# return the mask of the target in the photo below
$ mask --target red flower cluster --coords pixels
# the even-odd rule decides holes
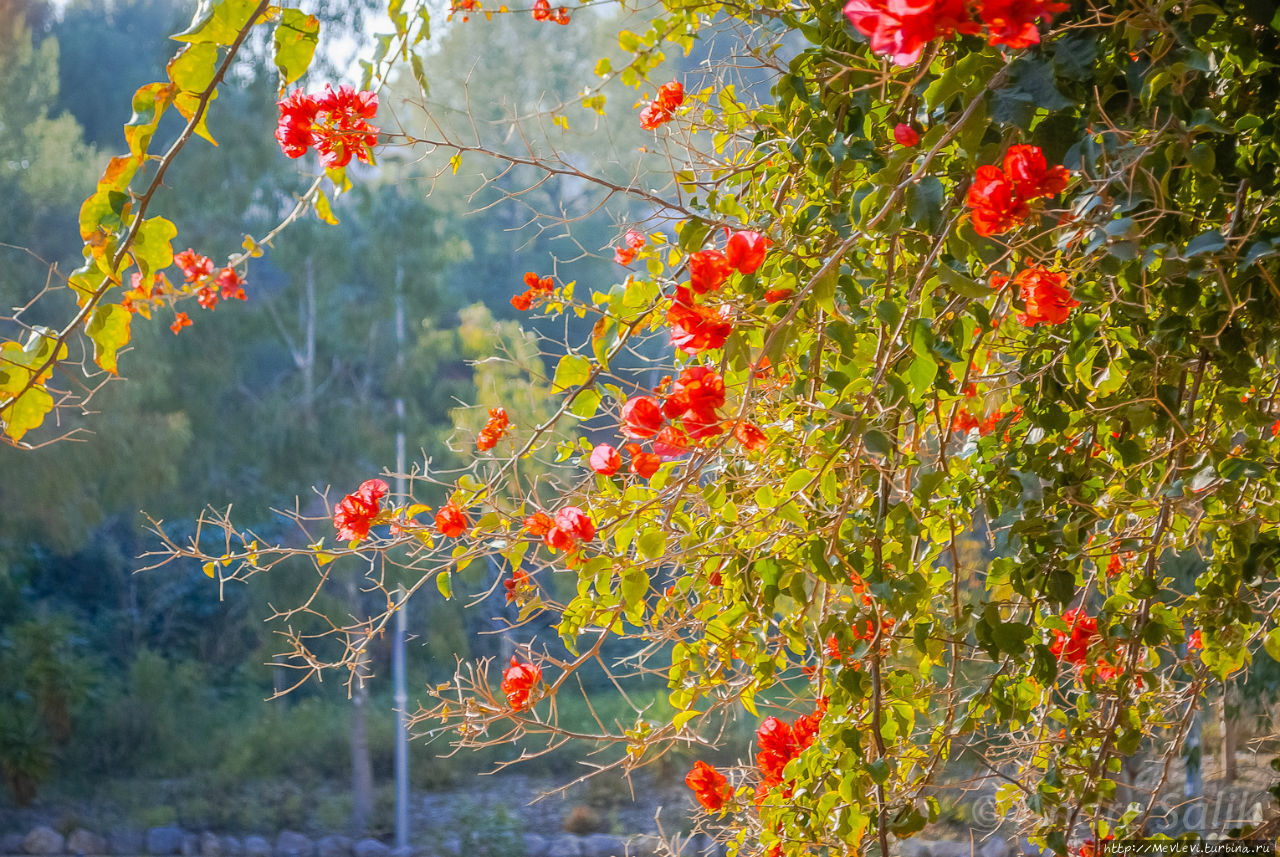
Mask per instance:
[[[760,749],[755,760],[762,780],[757,791],[757,802],[761,801],[768,790],[782,783],[782,774],[788,762],[795,758],[812,744],[817,735],[820,723],[826,712],[827,702],[825,697],[818,699],[814,714],[798,716],[793,725],[773,716],[766,718],[757,730],[757,742]]]
[[[771,241],[761,233],[747,230],[732,232],[726,229],[726,250],[708,249],[692,253],[688,260],[690,279],[689,285],[677,287],[666,321],[670,324],[673,346],[689,354],[696,354],[706,350],[721,348],[733,329],[727,304],[715,309],[697,304],[694,296],[718,291],[733,271],[746,275],[754,273],[762,264]]]
[[[1096,618],[1085,615],[1081,609],[1073,609],[1063,613],[1061,618],[1067,623],[1069,631],[1065,632],[1057,629],[1053,631],[1054,640],[1050,645],[1050,651],[1060,660],[1064,660],[1076,666],[1083,666],[1088,662],[1088,649],[1099,637]]]
[[[506,696],[508,703],[514,711],[521,711],[527,706],[529,697],[532,690],[541,680],[541,669],[535,665],[518,661],[516,657],[512,656],[509,667],[504,671],[501,689]]]
[[[855,29],[869,37],[872,51],[889,56],[896,65],[903,66],[913,64],[920,58],[924,45],[936,38],[948,38],[955,33],[974,34],[987,27],[988,44],[1020,49],[1040,43],[1037,19],[1051,21],[1052,15],[1067,9],[1069,4],[1055,0],[980,0],[970,5],[963,0],[848,0],[843,11]],[[973,19],[969,7],[978,13],[981,23]]]
[[[1070,176],[1066,168],[1060,165],[1049,168],[1041,148],[1030,145],[1013,145],[1003,159],[1003,169],[990,165],[979,166],[966,198],[966,205],[972,209],[972,221],[976,232],[983,236],[1002,234],[1022,224],[1030,213],[1029,200],[1056,195],[1066,188]]]
[[[685,778],[685,783],[694,793],[696,799],[707,811],[719,811],[732,798],[732,790],[725,775],[721,773],[713,766],[698,760]]]
[[[676,457],[687,451],[690,440],[699,441],[721,434],[727,426],[717,413],[725,404],[725,389],[723,377],[713,369],[696,365],[685,367],[670,387],[661,404],[653,397],[643,396],[630,399],[623,405],[621,433],[628,437],[638,439],[653,439],[654,460],[643,459],[637,444],[629,444],[627,448],[633,454],[632,471],[647,476],[657,469],[657,457]],[[767,446],[767,438],[758,427],[748,421],[735,421],[731,427],[734,437],[746,450],[759,451]],[[637,468],[648,468],[648,474]],[[667,386],[668,378],[660,389]]]
[[[551,276],[539,278],[534,272],[525,272],[523,279],[526,289],[523,293],[514,296],[509,300],[516,309],[523,311],[528,311],[537,297],[549,296],[554,290],[554,281]]]
[[[999,409],[985,416],[982,420],[978,420],[965,406],[958,408],[952,420],[951,429],[954,434],[964,435],[976,428],[981,436],[986,436],[994,431],[997,426],[1006,416],[1003,410]],[[1013,415],[1016,420],[1021,414],[1020,407],[1015,409]]]
[[[630,265],[634,260],[639,249],[645,246],[647,240],[643,234],[635,230],[627,230],[624,236],[623,245],[615,248],[614,261],[621,265]]]
[[[193,249],[189,248],[174,255],[174,263],[180,267],[187,283],[195,283],[210,276],[213,271],[213,263],[209,257],[195,253]]]
[[[1019,289],[1026,311],[1016,315],[1018,322],[1026,326],[1033,326],[1039,323],[1061,324],[1066,321],[1071,309],[1079,305],[1065,285],[1067,276],[1065,272],[1053,272],[1039,265],[1020,271],[1012,281]]]
[[[193,325],[192,321],[186,312],[176,312],[174,321],[170,326],[171,331],[177,336],[181,329]]]
[[[904,123],[900,123],[895,126],[893,133],[895,141],[904,147],[910,148],[916,146],[919,142],[920,138],[918,133],[908,124]]]
[[[386,482],[380,479],[371,479],[362,483],[355,492],[344,497],[335,507],[333,523],[339,539],[353,542],[362,540],[367,537],[371,524],[381,510],[380,501],[388,492],[389,488]]]
[[[594,540],[596,532],[594,524],[588,515],[577,507],[567,506],[557,512],[549,528],[545,531],[544,542],[549,548],[570,553],[577,551],[583,543]]]
[[[313,96],[297,90],[278,103],[280,116],[275,136],[285,154],[291,158],[300,158],[313,146],[319,154],[321,162],[326,169],[347,166],[353,155],[365,163],[372,163],[371,148],[376,145],[379,129],[367,121],[375,117],[378,105],[377,94],[367,91],[358,92],[348,85],[341,85],[337,91],[327,84],[325,93]]]
[[[534,20],[539,22],[550,21],[562,25],[570,24],[570,16],[568,10],[564,7],[559,7],[552,11],[548,0],[535,0],[531,13]]]
[[[438,511],[434,519],[436,529],[444,536],[450,538],[456,538],[462,535],[469,526],[470,522],[466,514],[454,501],[450,500],[447,504]]]
[[[659,126],[671,120],[674,116],[675,110],[679,108],[684,100],[684,93],[682,84],[676,80],[659,86],[655,99],[643,108],[639,117],[641,127],[645,130],[654,130]]]
[[[481,451],[486,451],[492,449],[504,435],[509,426],[509,419],[504,408],[498,407],[489,410],[489,418],[477,437],[477,448]]]

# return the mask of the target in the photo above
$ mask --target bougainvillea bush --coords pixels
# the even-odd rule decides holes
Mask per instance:
[[[522,620],[550,614],[562,649],[536,637],[508,663],[467,663],[416,718],[422,727],[449,727],[463,744],[567,740],[555,704],[613,636],[634,641],[618,676],[661,673],[674,716],[600,728],[602,770],[630,770],[677,746],[704,755],[729,717],[757,723],[754,754],[733,766],[695,762],[687,781],[707,827],[741,854],[893,853],[940,812],[932,790],[966,749],[995,777],[1000,811],[1056,853],[1153,829],[1159,794],[1117,795],[1122,758],[1142,751],[1167,773],[1178,759],[1209,685],[1245,671],[1254,657],[1280,657],[1277,599],[1280,350],[1279,19],[1268,2],[1117,3],[986,0],[851,0],[847,3],[654,3],[636,18],[611,8],[500,7],[464,0],[448,10],[451,26],[484,26],[497,14],[522,18],[532,38],[569,33],[587,15],[616,14],[625,63],[605,62],[552,126],[599,114],[601,123],[642,127],[672,154],[669,194],[613,185],[654,207],[645,221],[618,225],[615,282],[567,284],[541,270],[510,286],[519,311],[586,318],[591,334],[553,354],[555,415],[543,425],[517,425],[498,407],[471,444],[475,465],[463,475],[416,471],[404,496],[371,474],[321,520],[300,521],[315,541],[305,548],[259,544],[222,515],[206,519],[220,542],[163,540],[162,558],[196,560],[225,582],[287,562],[311,561],[323,588],[380,558],[388,612],[365,623],[335,615],[320,638],[296,633],[291,654],[305,670],[353,669],[401,602],[430,585],[449,595],[459,570],[494,556]],[[378,128],[376,87],[420,75],[429,9],[397,1],[362,91],[303,80],[316,27],[301,11],[241,0],[219,0],[187,32],[166,80],[138,90],[127,155],[115,160],[81,214],[86,264],[68,279],[82,307],[62,331],[38,330],[4,345],[0,413],[15,444],[71,399],[51,374],[82,332],[96,344],[98,366],[111,371],[136,311],[173,307],[183,336],[184,306],[236,295],[263,241],[222,265],[181,262],[185,284],[125,291],[170,266],[179,226],[144,215],[165,163],[146,151],[159,113],[172,106],[205,134],[204,109],[238,46],[257,26],[273,31],[282,86],[277,139],[289,157],[314,159],[316,180],[299,204],[325,218],[350,161],[413,145],[460,156],[464,148],[410,127]],[[714,32],[727,60],[675,81],[658,69]],[[731,84],[743,62],[769,76],[765,88]],[[602,94],[612,80],[635,88],[635,104]],[[637,372],[636,353],[667,355]],[[530,160],[560,175],[564,160]]]

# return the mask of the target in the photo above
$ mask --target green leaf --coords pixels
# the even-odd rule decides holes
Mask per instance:
[[[161,117],[166,109],[172,104],[176,89],[173,83],[154,82],[143,86],[136,90],[131,104],[133,112],[131,118],[124,128],[125,137],[130,151],[134,156],[141,156],[145,154]]]
[[[945,190],[941,181],[933,176],[927,176],[907,187],[906,194],[908,215],[912,223],[919,229],[928,233],[934,233],[943,221],[943,204],[945,196]]]
[[[241,30],[247,26],[251,15],[259,4],[257,0],[201,0],[191,24],[187,29],[173,36],[174,40],[190,43],[211,43],[217,45],[230,45],[236,40]]]
[[[1185,246],[1184,257],[1188,259],[1201,254],[1220,251],[1226,247],[1226,240],[1218,230],[1208,230],[1194,238]]]
[[[557,366],[553,382],[553,389],[559,393],[585,384],[591,377],[591,363],[587,358],[581,355],[571,353],[562,357]]]
[[[649,575],[641,568],[634,568],[623,573],[620,586],[621,594],[625,608],[630,608],[642,604],[650,585]]]
[[[168,64],[167,68],[169,79],[179,90],[188,92],[201,93],[208,88],[214,78],[218,55],[218,46],[211,43],[185,45]]]
[[[117,355],[120,348],[129,343],[131,335],[130,330],[132,314],[122,306],[115,304],[101,304],[94,310],[85,331],[95,345],[95,361],[99,367],[113,374],[118,374]]]
[[[52,396],[43,388],[38,386],[29,388],[4,410],[0,410],[0,421],[3,421],[5,431],[14,442],[20,441],[27,432],[40,426],[48,413],[52,411],[54,403]]]
[[[636,542],[638,554],[647,559],[657,559],[665,553],[666,541],[666,533],[660,529],[651,529],[641,533]]]
[[[452,596],[452,590],[451,573],[442,571],[436,575],[436,585],[438,590],[443,597],[450,600]]]
[[[309,68],[317,45],[320,25],[316,17],[292,8],[284,8],[274,33],[274,61],[280,75],[280,91],[301,77]],[[423,78],[420,58],[413,54],[415,77]],[[426,84],[419,80],[425,91]]]
[[[144,280],[148,280],[153,273],[171,265],[173,260],[172,242],[177,233],[176,226],[170,221],[162,217],[153,217],[143,222],[136,234],[132,247],[132,255]]]
[[[936,268],[939,279],[956,293],[969,298],[980,300],[991,296],[992,290],[980,282],[956,270],[949,265],[941,262]]]

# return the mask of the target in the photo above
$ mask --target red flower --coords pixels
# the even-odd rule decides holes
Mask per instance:
[[[193,322],[185,312],[177,312],[174,321],[170,326],[171,330],[176,336],[182,328],[193,325]]]
[[[1119,574],[1123,571],[1123,565],[1119,555],[1111,555],[1111,556],[1106,569],[1106,574],[1109,578]]]
[[[347,541],[358,541],[366,538],[372,521],[380,512],[380,501],[389,491],[387,483],[380,479],[371,479],[362,483],[355,492],[344,497],[335,507],[333,523],[339,539]]]
[[[1068,9],[1068,3],[1051,0],[984,0],[977,5],[977,12],[988,29],[988,45],[1003,45],[1014,50],[1022,49],[1041,43],[1040,35],[1035,20],[1042,17],[1046,23],[1050,22],[1053,14]]]
[[[734,328],[729,318],[730,309],[726,304],[717,310],[693,302],[692,296],[686,287],[678,287],[673,302],[667,313],[666,319],[671,328],[672,345],[688,354],[697,354],[703,351],[722,347]]]
[[[760,233],[752,231],[740,231],[731,234],[727,239],[724,257],[729,265],[745,276],[755,272],[763,262],[767,249],[772,243],[770,239]]]
[[[733,434],[735,438],[743,448],[753,451],[759,451],[767,448],[767,438],[759,428],[747,421],[738,421],[735,425]]]
[[[626,247],[615,248],[614,257],[615,263],[625,266],[629,265],[634,261],[636,254],[636,250]]]
[[[486,451],[492,449],[504,435],[509,426],[509,419],[503,407],[489,409],[489,418],[477,437],[477,448],[482,451]]]
[[[535,272],[525,272],[523,281],[526,288],[523,293],[512,297],[510,300],[513,306],[522,311],[527,311],[536,298],[553,294],[555,286],[553,278],[549,276],[540,278]]]
[[[919,134],[908,124],[904,123],[900,123],[895,126],[893,133],[894,138],[902,147],[913,147],[917,145],[920,139]]]
[[[544,512],[539,511],[525,518],[523,524],[523,528],[531,535],[535,537],[541,537],[547,534],[554,525],[553,519]]]
[[[582,542],[588,542],[595,538],[595,527],[589,516],[577,507],[567,506],[556,513],[553,525],[543,538],[545,543],[550,549],[568,552],[576,550]]]
[[[621,413],[623,422],[622,433],[627,437],[639,439],[647,439],[656,435],[663,421],[663,415],[656,401],[650,397],[637,397],[629,400],[623,405]]]
[[[683,102],[684,96],[682,85],[677,80],[660,86],[656,97],[641,111],[640,118],[641,127],[645,130],[654,130],[660,125],[672,119],[675,111]]]
[[[951,424],[951,432],[958,434],[966,434],[973,429],[980,428],[980,421],[970,413],[967,408],[961,407],[956,411]]]
[[[435,527],[444,537],[456,538],[462,535],[468,527],[470,522],[465,513],[451,500],[435,514]]]
[[[540,22],[548,20],[551,16],[551,8],[548,0],[535,0],[532,10],[532,16],[534,20]]]
[[[554,13],[552,19],[556,24],[563,25],[568,25],[570,22],[570,18],[568,10],[564,7],[558,7]]]
[[[684,780],[686,784],[693,791],[698,802],[709,811],[719,811],[732,796],[732,789],[728,786],[727,778],[714,767],[702,761],[696,761],[693,767]]]
[[[646,236],[636,230],[628,229],[624,235],[624,243],[628,248],[636,250],[646,245]]]
[[[1057,658],[1082,667],[1087,661],[1088,649],[1098,637],[1096,618],[1085,615],[1081,609],[1073,609],[1063,613],[1061,618],[1068,624],[1069,632],[1054,629],[1054,642],[1050,644],[1050,650]]]
[[[1200,630],[1196,628],[1189,636],[1187,642],[1187,648],[1188,652],[1199,650],[1203,648],[1202,636]]]
[[[1069,182],[1070,174],[1064,166],[1048,167],[1046,160],[1040,147],[1020,144],[1011,146],[1003,159],[1003,171],[1014,184],[1017,195],[1026,200],[1053,196],[1061,192]]]
[[[1060,324],[1066,321],[1071,309],[1079,305],[1065,286],[1066,272],[1052,272],[1041,266],[1034,266],[1018,273],[1012,282],[1020,288],[1020,293],[1027,312],[1017,314],[1018,321],[1025,326],[1033,326],[1039,323]]]
[[[504,671],[501,686],[502,692],[506,695],[508,703],[514,711],[521,711],[527,706],[530,692],[541,680],[541,669],[530,663],[521,663],[514,655],[510,662],[510,666]]]
[[[602,475],[610,476],[617,472],[622,466],[621,456],[617,449],[607,444],[598,444],[593,450],[589,458],[589,465],[593,471]]]
[[[213,266],[210,258],[196,253],[190,248],[174,255],[174,262],[182,269],[186,282],[194,282],[212,274]]]
[[[843,11],[853,27],[869,37],[872,50],[880,54],[887,54],[894,63],[900,66],[910,65],[918,60],[926,43],[938,37],[945,37],[956,31],[969,33],[978,31],[976,24],[970,20],[963,0],[848,0]]]
[[[529,585],[529,573],[521,568],[517,568],[506,580],[502,581],[502,585],[507,591],[507,603],[509,604],[514,601],[522,588]]]
[[[518,295],[514,295],[509,299],[512,306],[521,311],[527,311],[531,308],[533,295],[527,291]]]
[[[653,445],[654,453],[661,458],[675,458],[684,454],[688,448],[688,438],[684,431],[675,425],[667,425],[662,428],[654,439]]]
[[[765,300],[769,303],[775,303],[790,297],[794,294],[794,290],[789,288],[768,290],[764,294]]]
[[[200,306],[205,309],[213,310],[216,306],[219,300],[218,292],[210,286],[203,286],[197,292],[197,301]]]
[[[678,81],[672,81],[659,87],[655,101],[664,109],[673,112],[682,105],[684,98],[683,85]]]
[[[626,449],[631,455],[630,472],[646,479],[651,478],[661,465],[661,459],[655,454],[643,452],[638,444],[626,444]]]
[[[691,254],[688,261],[690,276],[690,286],[695,293],[702,294],[720,289],[733,267],[724,254],[717,250],[707,249]]]
[[[314,146],[325,169],[347,166],[354,154],[361,162],[372,163],[371,149],[377,142],[378,129],[367,121],[376,115],[378,103],[377,94],[367,91],[358,92],[346,84],[335,91],[330,84],[323,93],[312,97],[297,90],[278,103],[280,116],[275,136],[285,154],[291,158],[299,158]]]
[[[791,725],[773,715],[764,720],[757,730],[757,742],[760,749],[756,759],[763,783],[767,788],[781,784],[783,770],[788,762],[799,753]]]
[[[978,235],[987,236],[1004,233],[1021,224],[1030,212],[1025,202],[1017,196],[1015,184],[997,167],[989,165],[977,167],[975,179],[968,192],[966,203],[972,210],[972,221]]]
[[[235,299],[240,300],[247,300],[244,288],[245,282],[234,268],[228,266],[220,270],[215,280],[221,293],[221,298],[225,300]]]

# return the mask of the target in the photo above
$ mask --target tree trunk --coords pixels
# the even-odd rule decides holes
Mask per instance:
[[[1236,757],[1238,710],[1238,704],[1232,691],[1233,684],[1229,681],[1224,681],[1221,698],[1220,711],[1220,719],[1222,770],[1223,782],[1228,785],[1235,781],[1237,774]]]
[[[366,833],[373,816],[373,777],[367,731],[368,691],[365,681],[361,678],[368,655],[367,651],[362,649],[352,681],[351,694],[352,706],[350,741],[352,757],[352,797],[353,807],[352,824],[357,835]],[[348,585],[348,594],[351,602],[353,616],[364,617],[358,584],[353,576]]]

